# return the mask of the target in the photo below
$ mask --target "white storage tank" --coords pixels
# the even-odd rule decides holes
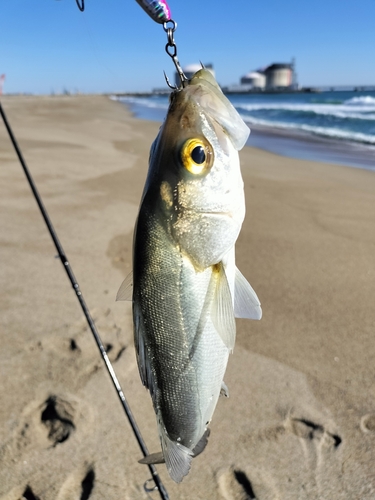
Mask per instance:
[[[274,89],[279,89],[291,87],[293,83],[293,68],[292,64],[278,63],[274,63],[266,68],[265,72],[266,78],[266,88],[271,90]]]
[[[241,85],[250,85],[254,88],[262,89],[265,87],[266,83],[266,78],[264,74],[260,72],[256,71],[249,73],[241,78]]]

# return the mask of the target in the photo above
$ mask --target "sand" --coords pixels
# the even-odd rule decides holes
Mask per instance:
[[[290,159],[248,147],[240,153],[247,200],[247,214],[237,246],[237,264],[257,292],[263,305],[263,318],[259,323],[238,319],[236,348],[230,359],[225,379],[231,397],[220,399],[212,422],[209,443],[203,454],[194,459],[191,472],[179,486],[171,481],[163,465],[157,467],[171,499],[201,499],[226,500],[375,499],[375,177],[374,172],[320,163]],[[0,500],[147,499],[143,486],[150,476],[147,467],[136,463],[142,457],[69,283],[2,124],[0,128],[0,277],[1,338],[0,437]],[[149,395],[140,383],[133,346],[130,303],[115,302],[116,292],[131,266],[132,233],[147,167],[149,147],[160,125],[135,119],[124,106],[103,96],[3,97],[3,106],[44,200],[149,449],[159,451],[154,414]],[[149,498],[160,498],[155,491]]]

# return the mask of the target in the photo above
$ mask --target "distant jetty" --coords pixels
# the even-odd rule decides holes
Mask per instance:
[[[375,92],[375,85],[359,85],[347,86],[349,85],[320,86],[302,87],[297,89],[285,88],[278,88],[266,90],[267,89],[259,89],[249,88],[245,85],[234,85],[230,86],[223,86],[222,89],[223,93],[228,95],[235,94],[274,94],[297,93],[310,93],[333,92]],[[172,91],[167,87],[165,88],[157,88],[150,92],[128,92],[111,94],[114,98],[129,97],[149,97],[157,95],[169,95]]]
[[[375,85],[361,85],[349,86],[347,85],[343,86],[338,85],[334,86],[316,86],[296,88],[274,88],[270,89],[248,88],[244,85],[234,85],[230,86],[226,86],[222,87],[222,91],[226,94],[264,94],[297,93],[310,93],[333,92],[367,92],[367,91],[371,92],[375,91]]]

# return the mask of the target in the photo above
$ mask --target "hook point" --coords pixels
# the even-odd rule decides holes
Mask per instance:
[[[175,91],[178,90],[180,89],[176,86],[171,85],[171,84],[168,77],[165,72],[166,71],[163,71],[166,82],[169,88]]]

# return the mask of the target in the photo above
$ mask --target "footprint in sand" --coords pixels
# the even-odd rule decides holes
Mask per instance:
[[[70,500],[74,499],[85,500],[89,500],[93,492],[95,484],[95,471],[93,465],[82,464],[82,466],[77,468],[70,474],[68,476],[61,487],[57,495],[56,500]],[[0,500],[43,500],[40,496],[36,494],[29,483],[25,487],[19,486],[11,490],[4,496],[0,497]]]
[[[39,500],[39,497],[35,496],[30,486],[27,486],[25,490],[22,495],[22,500],[24,499],[27,500]]]
[[[361,431],[367,434],[370,433],[375,433],[375,414],[367,414],[361,418],[360,425]]]
[[[45,402],[45,406],[41,414],[41,420],[48,430],[48,438],[54,446],[67,440],[75,429],[74,420],[75,409],[70,403],[55,395],[51,395]]]
[[[220,471],[217,476],[218,488],[221,496],[226,500],[247,500],[254,499],[259,500],[294,499],[292,500],[303,499],[325,500],[329,498],[325,494],[325,472],[329,471],[331,467],[339,467],[341,462],[337,458],[336,454],[342,444],[342,438],[336,433],[331,431],[332,423],[328,426],[329,430],[323,425],[310,419],[293,416],[289,414],[283,422],[271,428],[261,429],[250,444],[259,447],[265,446],[271,462],[283,448],[289,453],[293,450],[290,460],[294,467],[300,467],[300,472],[304,471],[299,487],[300,491],[293,497],[288,497],[288,481],[293,482],[293,469],[288,465],[284,471],[289,477],[273,478],[267,468],[261,466],[252,460],[243,468],[236,466]],[[294,442],[295,436],[298,438],[303,452],[304,459],[299,463],[294,461],[298,455],[298,445]]]
[[[26,486],[18,486],[14,488],[5,495],[1,496],[0,500],[41,500],[41,498],[35,494],[32,488],[28,483]]]
[[[325,429],[323,425],[317,424],[309,420],[301,418],[290,418],[290,430],[297,436],[304,439],[312,441],[313,439],[320,441],[323,439],[325,439],[327,445],[332,444],[335,449],[340,445],[342,441],[341,437],[337,434],[330,433]]]
[[[341,460],[337,454],[342,443],[342,439],[338,433],[329,431],[323,424],[315,422],[306,418],[300,418],[289,416],[286,422],[286,426],[287,430],[299,438],[305,457],[305,463],[309,472],[306,477],[305,490],[309,498],[327,499],[327,480],[333,486],[333,478],[340,477]],[[332,479],[329,479],[330,475]]]
[[[38,355],[45,369],[46,377],[53,380],[55,376],[60,383],[62,372],[64,376],[64,384],[70,391],[75,392],[81,387],[85,386],[94,373],[103,368],[104,364],[92,334],[84,316],[79,321],[66,325],[59,330],[29,346],[30,351],[40,351]],[[101,337],[105,349],[111,362],[115,364],[123,355],[131,338],[132,332],[126,336],[123,330],[117,325],[112,312],[109,308],[103,309],[99,308],[92,311],[92,316]]]
[[[74,367],[77,378],[82,378],[81,384],[85,384],[87,380],[91,375],[104,366],[103,361],[85,319],[73,325],[69,326],[69,338],[64,341],[65,356],[69,356],[74,363]],[[116,324],[114,320],[110,309],[104,310],[93,311],[92,315],[102,340],[106,352],[111,362],[116,363],[125,351],[127,346],[124,342],[124,336],[121,329]],[[54,350],[59,350],[55,343],[50,347]]]
[[[95,471],[92,464],[88,465],[84,464],[79,468],[73,471],[64,482],[59,491],[56,500],[69,500],[76,498],[82,500],[88,500],[93,492],[95,484]]]
[[[251,484],[250,480],[244,471],[235,468],[231,468],[218,474],[218,484],[220,493],[222,497],[226,500],[247,500],[256,499],[252,484]]]
[[[23,350],[30,354],[28,360],[31,366],[29,371],[34,377],[27,380],[28,393],[22,393],[26,400],[24,406],[14,418],[6,438],[0,445],[0,500],[43,499],[39,489],[35,488],[34,479],[39,477],[42,472],[36,469],[34,457],[38,455],[47,464],[51,456],[63,456],[66,449],[77,450],[84,446],[86,438],[94,433],[96,408],[94,402],[82,398],[82,391],[104,367],[100,354],[84,319],[77,322],[66,325],[59,330],[23,346]],[[109,357],[114,364],[129,354],[126,348],[132,333],[125,335],[122,329],[118,326],[110,309],[98,309],[92,313]],[[77,479],[80,493],[70,498],[84,499],[89,497],[95,475],[92,469],[88,469]],[[25,482],[16,485],[12,479],[17,470]],[[126,370],[134,368],[135,361],[126,365]],[[62,468],[67,468],[70,464],[62,464]]]
[[[84,439],[86,429],[88,429],[93,419],[91,409],[87,407],[86,403],[71,394],[64,393],[58,394],[49,394],[44,390],[39,393],[36,399],[25,408],[20,417],[19,422],[7,441],[0,449],[0,463],[6,464],[9,459],[18,460],[31,450],[35,449],[44,450],[58,446],[63,446],[66,441],[70,438],[77,428],[80,428],[80,440]]]

